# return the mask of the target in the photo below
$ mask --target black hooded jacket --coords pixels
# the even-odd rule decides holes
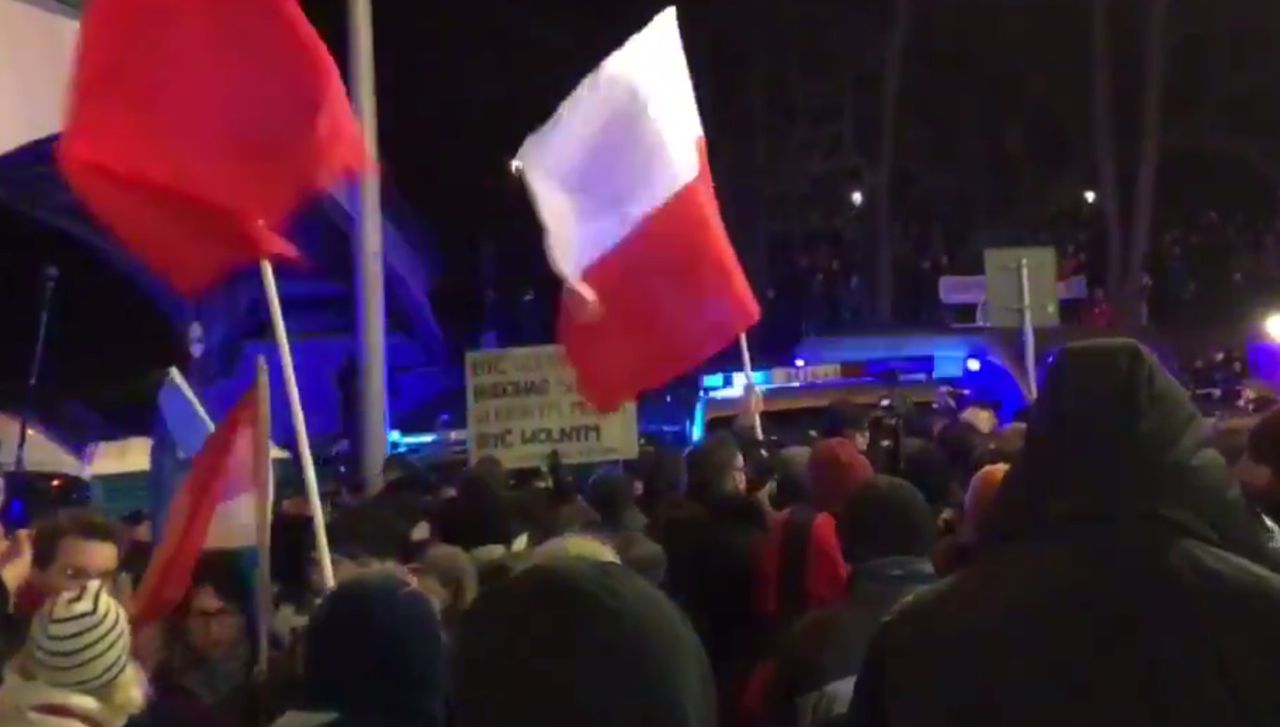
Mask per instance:
[[[456,727],[713,727],[716,717],[714,684],[707,659],[692,628],[679,611],[663,594],[624,566],[571,559],[551,565],[535,566],[484,593],[464,616],[454,650]]]
[[[1276,561],[1217,454],[1203,447],[1204,428],[1186,393],[1144,348],[1130,341],[1097,341],[1069,346],[1056,355],[1032,415],[1023,459],[1009,474],[992,509],[993,537],[972,566],[950,579],[909,599],[876,635],[858,681],[848,723],[861,726],[1016,725],[1232,726],[1280,724],[1280,578],[1272,569]]]

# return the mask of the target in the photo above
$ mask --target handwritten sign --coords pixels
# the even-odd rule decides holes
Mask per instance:
[[[571,464],[630,459],[638,457],[638,429],[635,405],[630,402],[612,414],[600,414],[579,396],[573,371],[561,347],[555,345],[468,352],[466,359],[466,382],[468,401],[469,457],[472,464],[485,455],[493,455],[509,468],[544,466],[551,451],[557,451],[563,462]]]

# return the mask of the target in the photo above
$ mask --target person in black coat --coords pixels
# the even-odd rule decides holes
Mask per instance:
[[[1275,559],[1219,455],[1204,446],[1206,431],[1187,394],[1146,349],[1131,341],[1090,341],[1062,348],[1048,369],[1042,393],[1031,415],[1025,451],[995,498],[986,541],[972,566],[936,586],[916,594],[880,628],[859,675],[847,724],[859,727],[966,725],[1124,725],[1128,727],[1280,725],[1280,580]]]
[[[453,651],[452,670],[457,727],[700,727],[713,727],[716,719],[715,686],[707,658],[690,624],[663,594],[624,566],[571,558],[561,562],[534,566],[483,593],[463,617]]]

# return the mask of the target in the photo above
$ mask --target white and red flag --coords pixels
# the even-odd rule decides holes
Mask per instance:
[[[257,386],[246,393],[195,455],[192,466],[168,510],[160,537],[148,567],[133,597],[131,608],[133,623],[139,628],[162,621],[180,604],[190,588],[194,570],[202,553],[208,550],[243,551],[247,556],[255,545],[259,546],[257,568],[261,577],[268,571],[268,556],[265,551],[271,499],[269,421],[265,412],[267,392],[263,374]]]
[[[728,238],[715,196],[704,136],[674,7],[665,10],[585,78],[546,124],[528,137],[516,157],[544,229],[548,258],[572,297],[585,300],[586,305],[561,305],[558,335],[577,373],[580,393],[601,411],[611,411],[644,390],[658,387],[702,363],[759,320],[760,308]]]

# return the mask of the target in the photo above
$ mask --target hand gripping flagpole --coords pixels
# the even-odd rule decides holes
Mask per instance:
[[[323,587],[331,591],[335,586],[335,578],[316,473],[292,357],[273,268],[269,260],[262,259],[259,264],[274,334],[280,358],[282,373],[296,439],[308,502],[311,510],[317,555],[319,559]]]

